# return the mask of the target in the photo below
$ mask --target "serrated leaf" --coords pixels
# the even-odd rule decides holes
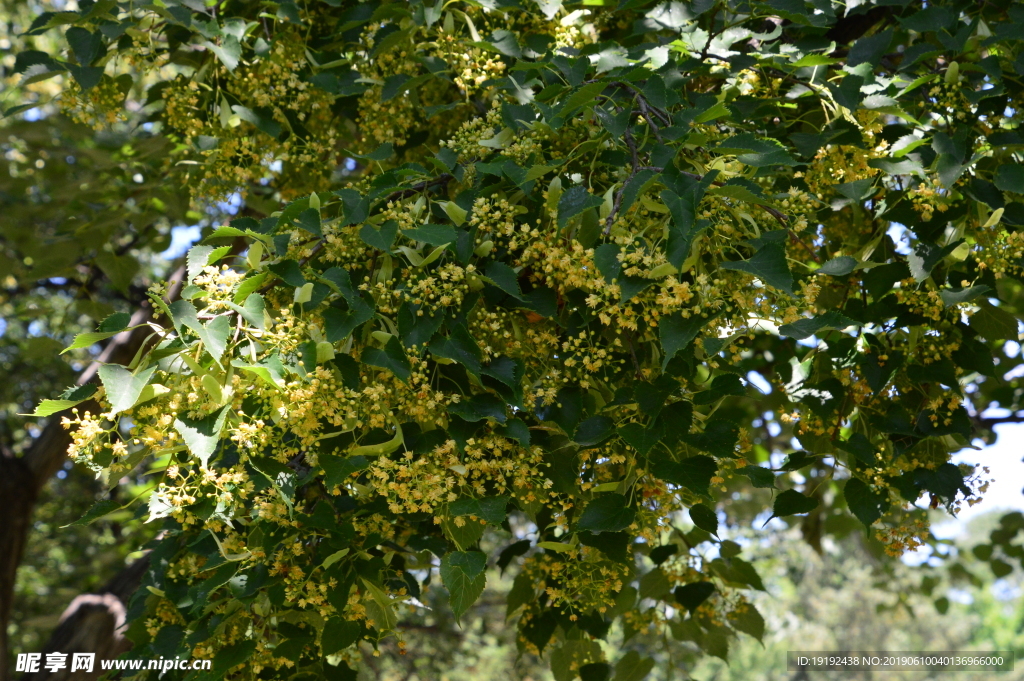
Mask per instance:
[[[109,364],[99,368],[98,374],[105,389],[107,399],[110,404],[112,414],[116,414],[131,408],[138,400],[144,388],[158,367],[153,366],[138,373],[134,374],[124,367],[119,365]]]
[[[758,488],[775,488],[775,475],[769,470],[760,466],[754,465],[748,465],[737,469],[737,473],[745,476],[749,478],[753,487]]]
[[[429,349],[432,355],[456,362],[465,367],[467,371],[478,378],[481,374],[481,353],[479,347],[464,326],[460,325],[451,331],[450,337],[437,337],[429,344]]]
[[[714,510],[701,503],[693,506],[689,509],[690,517],[695,526],[717,537],[719,521],[717,515]]]
[[[677,587],[673,592],[676,601],[691,613],[695,610],[714,593],[716,589],[713,583],[706,581],[699,581]]]
[[[348,457],[342,457],[330,454],[322,454],[319,458],[318,462],[325,472],[324,485],[330,490],[346,481],[352,474],[365,469],[369,466],[369,460],[365,457],[360,455]]]
[[[971,316],[969,322],[970,327],[987,340],[994,342],[1009,340],[1018,341],[1018,321],[1014,316],[1002,309],[994,306],[986,300],[978,301],[980,309]]]
[[[233,35],[223,35],[220,46],[208,41],[203,41],[201,44],[215,54],[220,61],[229,71],[233,71],[238,65],[241,54],[241,46],[237,38]]]
[[[762,616],[752,603],[744,603],[741,610],[734,610],[729,617],[729,621],[733,628],[739,631],[750,635],[760,641],[762,641],[765,629],[765,622]]]
[[[343,650],[357,642],[362,634],[362,625],[358,622],[336,617],[329,620],[324,627],[321,642],[322,652],[325,656],[334,654]]]
[[[720,269],[742,271],[754,275],[768,285],[779,289],[789,294],[793,293],[793,279],[786,260],[785,248],[780,242],[770,242],[760,248],[749,260],[725,262],[719,264]]]
[[[435,246],[453,243],[457,240],[457,232],[451,225],[425,224],[411,229],[407,229],[402,232],[402,235],[410,239],[423,242]]]
[[[819,274],[826,274],[832,276],[844,276],[850,274],[858,264],[855,258],[848,256],[840,256],[827,262],[815,272]]]
[[[257,364],[250,364],[238,359],[231,361],[232,366],[252,373],[260,378],[270,385],[276,388],[283,388],[284,368],[276,354]]]
[[[858,324],[853,320],[848,318],[838,312],[831,311],[816,317],[802,319],[796,322],[782,325],[779,329],[780,334],[797,340],[801,340],[815,335],[826,329],[841,330]]]
[[[209,460],[215,451],[229,410],[232,405],[227,405],[202,419],[193,419],[181,414],[174,420],[174,427],[192,455],[199,459],[203,468],[207,468]]]
[[[663,352],[662,368],[663,372],[678,352],[686,348],[695,339],[701,328],[709,322],[709,318],[693,314],[685,319],[680,311],[674,314],[659,320],[659,338]]]
[[[607,532],[616,532],[626,529],[634,522],[636,510],[628,505],[628,499],[621,494],[607,493],[597,497],[589,503],[578,520],[577,525],[580,530],[587,530],[594,533]]]
[[[1024,194],[1024,165],[1011,163],[1001,163],[997,169],[993,181],[996,187],[1002,191],[1010,192],[1018,194]]]
[[[655,662],[654,658],[646,657],[642,658],[638,652],[632,650],[625,653],[615,666],[615,674],[612,681],[642,681],[651,671],[654,668]]]
[[[504,263],[499,261],[489,261],[485,269],[485,275],[500,289],[507,294],[522,301],[523,297],[518,281],[518,276],[512,268]]]
[[[599,415],[588,418],[579,424],[573,437],[573,441],[582,447],[591,447],[596,446],[608,439],[615,433],[614,421],[608,417]]]
[[[449,602],[457,622],[480,596],[486,584],[486,555],[479,551],[458,551],[448,553],[441,559],[440,574],[443,583],[449,592]]]
[[[712,457],[704,455],[696,455],[684,459],[680,461],[662,460],[656,462],[652,471],[655,476],[674,485],[688,488],[692,492],[706,496],[710,495],[710,488],[711,478],[717,474],[717,463]]]
[[[865,526],[869,527],[887,511],[889,506],[887,494],[875,492],[864,482],[858,478],[850,478],[844,488],[844,494],[849,509]]]
[[[494,526],[501,526],[506,518],[506,508],[510,497],[506,495],[491,497],[486,497],[478,499],[470,497],[464,497],[451,503],[448,510],[452,517],[467,516],[475,516]]]
[[[808,497],[795,490],[790,489],[782,492],[775,499],[772,518],[808,513],[818,507],[819,503],[818,499]]]
[[[71,523],[62,527],[67,527],[87,525],[103,517],[123,508],[123,504],[113,499],[106,499],[97,502],[80,518]]]
[[[323,236],[321,222],[320,211],[314,208],[307,208],[300,213],[296,221],[298,227],[316,236]]]
[[[989,286],[983,285],[978,285],[960,289],[940,289],[939,294],[945,306],[949,307],[955,305],[970,302],[987,294],[992,290]]]
[[[390,371],[403,382],[407,384],[411,374],[411,366],[400,341],[396,336],[392,336],[385,345],[384,349],[372,348],[364,349],[360,358],[362,363],[386,369]]]
[[[591,208],[596,208],[600,206],[603,199],[599,196],[588,192],[586,187],[579,185],[575,185],[562,194],[558,202],[558,223],[559,229],[564,228],[570,219]]]
[[[375,228],[369,223],[363,225],[359,233],[361,239],[368,245],[386,253],[391,252],[394,242],[399,230],[397,221],[389,220],[382,224],[379,229]]]
[[[618,433],[626,443],[632,447],[642,456],[646,456],[655,445],[661,440],[664,435],[663,427],[659,424],[654,427],[646,428],[639,423],[632,422],[624,425],[618,429]]]

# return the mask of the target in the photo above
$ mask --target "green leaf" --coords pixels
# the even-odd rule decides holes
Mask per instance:
[[[360,298],[355,308],[343,311],[331,306],[324,311],[323,315],[325,326],[325,332],[327,341],[333,344],[345,339],[357,328],[374,317],[374,310]]]
[[[793,293],[793,280],[786,259],[785,247],[780,242],[769,242],[760,248],[753,257],[747,260],[720,263],[719,268],[746,272],[759,278],[766,284],[790,294]]]
[[[998,168],[993,181],[996,187],[1001,190],[1018,194],[1024,194],[1024,165],[1008,163],[1001,163]]]
[[[188,249],[188,253],[185,257],[185,282],[191,284],[210,262],[210,254],[213,253],[213,247],[202,244],[198,244]]]
[[[734,449],[738,439],[739,427],[734,423],[726,419],[715,416],[707,422],[703,432],[689,435],[685,438],[685,441],[701,450],[718,457],[734,457]]]
[[[491,497],[486,497],[479,499],[468,497],[464,497],[451,503],[448,510],[452,517],[467,516],[475,516],[494,526],[500,526],[506,519],[506,510],[509,500],[507,495]]]
[[[227,405],[202,419],[193,419],[181,414],[174,420],[174,428],[181,436],[183,441],[193,455],[199,459],[203,468],[208,468],[208,462],[215,451],[231,405]]]
[[[357,642],[362,634],[362,625],[357,622],[343,619],[339,617],[335,617],[328,620],[323,630],[321,645],[323,656],[331,655],[347,648]]]
[[[491,260],[487,265],[485,271],[486,276],[500,289],[507,294],[522,301],[523,296],[519,286],[517,273],[509,266],[503,262]]]
[[[841,330],[859,323],[835,311],[831,311],[816,317],[802,319],[796,322],[782,325],[778,330],[781,335],[800,340],[813,336],[827,329]]]
[[[661,368],[663,372],[678,352],[686,348],[695,339],[701,328],[709,322],[709,318],[699,315],[693,314],[685,319],[680,311],[674,314],[659,320],[659,337],[664,355]]]
[[[740,162],[755,167],[778,165],[794,166],[798,163],[790,156],[784,145],[777,140],[769,138],[758,138],[750,133],[743,133],[724,140],[713,150],[718,153],[735,154]]]
[[[72,75],[83,91],[89,91],[101,82],[105,70],[101,67],[80,66],[66,62],[65,66]]]
[[[775,488],[775,475],[769,470],[760,466],[754,465],[748,465],[741,468],[736,469],[738,474],[744,475],[749,478],[753,487],[758,488]]]
[[[862,37],[853,44],[847,56],[847,67],[853,67],[863,63],[869,63],[876,67],[887,52],[893,37],[893,32],[891,28],[868,37]]]
[[[397,221],[392,220],[388,220],[383,223],[379,229],[375,228],[369,223],[363,225],[359,233],[360,238],[368,245],[386,253],[391,252],[394,242],[399,230]]]
[[[357,191],[353,189],[341,189],[334,193],[342,199],[344,207],[344,215],[341,226],[347,226],[364,222],[369,215],[370,206],[370,202],[368,198],[363,196]]]
[[[375,348],[364,349],[361,356],[361,362],[368,365],[383,368],[390,371],[403,382],[407,384],[411,374],[411,366],[398,337],[392,336],[388,341],[383,350]]]
[[[762,642],[765,629],[765,622],[762,616],[752,603],[744,603],[741,610],[734,610],[729,617],[729,621],[733,628],[739,631],[750,635]]]
[[[419,241],[436,246],[453,243],[457,240],[457,232],[451,225],[425,224],[414,228],[403,230],[402,235],[415,241]]]
[[[459,325],[452,330],[450,336],[435,338],[428,347],[432,355],[459,363],[471,374],[479,378],[481,374],[481,352],[476,342],[469,333],[465,326]]]
[[[970,317],[969,323],[970,327],[979,333],[985,339],[994,342],[1010,340],[1018,341],[1018,321],[1014,316],[1002,309],[994,306],[987,300],[978,301],[980,309]]]
[[[679,269],[689,256],[693,242],[699,234],[710,226],[710,221],[696,218],[697,208],[707,189],[718,175],[717,171],[708,172],[700,181],[690,186],[680,195],[671,189],[662,190],[659,197],[669,210],[672,217],[666,249],[666,257],[673,266]]]
[[[580,423],[573,437],[573,441],[582,447],[591,447],[596,446],[608,439],[615,433],[614,421],[608,417],[597,415],[589,418]]]
[[[673,594],[677,602],[692,613],[696,609],[714,593],[716,589],[713,583],[706,581],[699,581],[677,587],[674,591]]]
[[[300,213],[297,219],[298,226],[302,229],[317,236],[323,236],[321,222],[320,211],[314,208],[307,208]]]
[[[559,229],[563,229],[571,218],[582,213],[587,209],[599,207],[603,201],[602,197],[588,192],[586,187],[579,185],[575,185],[562,194],[559,200],[557,213]]]
[[[717,537],[719,521],[716,512],[702,503],[693,506],[689,509],[690,517],[695,526]]]
[[[559,114],[560,116],[565,117],[580,107],[593,104],[597,95],[598,95],[607,87],[607,83],[603,82],[590,83],[574,90],[572,94],[567,98]]]
[[[486,555],[478,551],[459,551],[447,553],[441,560],[440,573],[443,583],[449,592],[449,601],[457,622],[479,597],[482,593],[486,583]]]
[[[490,37],[489,43],[502,54],[518,59],[522,57],[522,51],[516,39],[516,34],[508,30],[499,28],[494,31]]]
[[[607,493],[597,497],[588,504],[577,522],[578,530],[588,530],[594,533],[607,532],[616,532],[626,529],[634,522],[636,510],[628,506],[628,500],[624,495],[613,493]]]
[[[832,276],[844,276],[850,274],[858,264],[855,258],[848,256],[840,256],[827,262],[815,272],[818,274],[826,274]]]
[[[65,37],[80,66],[89,66],[105,51],[102,38],[99,34],[92,33],[86,29],[77,26],[71,28],[66,32]]]
[[[152,366],[135,375],[123,366],[112,364],[108,364],[99,368],[98,373],[106,392],[107,400],[110,404],[112,414],[116,414],[131,408],[138,400],[143,390],[158,367]]]
[[[731,373],[725,373],[715,377],[709,388],[696,394],[693,399],[693,404],[700,405],[711,404],[728,395],[739,396],[745,395],[745,388],[739,376]]]
[[[267,272],[262,272],[254,276],[250,276],[242,280],[239,284],[233,296],[232,301],[236,305],[241,304],[248,299],[249,296],[259,290],[267,276]]]
[[[227,338],[231,332],[230,322],[226,315],[216,317],[205,325],[201,324],[193,304],[185,300],[177,300],[169,308],[174,325],[180,331],[183,325],[196,333],[209,353],[219,363],[226,347]]]
[[[397,616],[387,594],[376,585],[364,578],[361,581],[370,597],[364,603],[378,630],[387,631],[393,630],[397,625]]]
[[[283,130],[281,124],[274,120],[271,110],[267,109],[258,109],[254,110],[244,106],[238,105],[234,105],[230,108],[240,119],[249,123],[256,127],[260,131],[276,139],[280,136]]]
[[[907,259],[911,274],[917,281],[922,282],[929,277],[931,272],[939,262],[959,246],[964,240],[960,240],[942,247],[923,242],[916,244],[912,252],[908,254]]]
[[[818,499],[808,497],[795,490],[790,489],[782,492],[775,499],[772,518],[808,513],[818,507],[819,503]]]
[[[329,490],[349,479],[352,474],[365,469],[369,466],[369,460],[363,456],[342,457],[329,454],[321,454],[318,461],[325,472],[324,486]]]
[[[238,39],[233,35],[223,35],[221,44],[218,45],[208,41],[204,41],[200,43],[216,55],[221,62],[229,71],[233,71],[237,67],[240,60],[241,52],[241,46]]]
[[[642,658],[638,652],[632,650],[627,652],[623,656],[615,666],[615,674],[612,681],[642,681],[652,670],[655,664],[655,659],[648,657]]]
[[[221,315],[211,320],[204,326],[199,334],[210,354],[219,362],[225,352],[228,338],[232,330],[229,317]]]
[[[45,417],[72,407],[90,398],[97,392],[98,387],[92,383],[70,388],[60,395],[60,398],[55,400],[42,400],[31,416],[38,417]]]
[[[468,399],[464,398],[459,402],[448,406],[449,413],[457,416],[468,422],[476,422],[491,418],[502,424],[507,420],[506,409],[506,404],[504,400],[490,393],[481,393],[472,396]]]
[[[89,524],[124,507],[123,503],[110,499],[105,499],[95,503],[82,517],[63,527],[80,526]]]
[[[978,285],[960,289],[940,289],[939,294],[945,306],[949,307],[955,305],[970,302],[987,294],[992,290],[989,286],[983,285]]]
[[[621,426],[618,430],[618,434],[632,447],[642,456],[646,456],[651,449],[661,440],[664,435],[663,428],[659,425],[655,427],[646,428],[639,423],[633,422]]]
[[[869,527],[887,511],[889,506],[887,494],[874,492],[867,484],[858,478],[850,478],[844,488],[844,495],[850,510],[865,526]]]
[[[265,381],[272,386],[279,389],[284,387],[283,381],[284,373],[284,368],[278,356],[275,354],[268,358],[257,364],[250,364],[238,359],[231,361],[232,366],[252,373]]]
[[[677,486],[685,487],[698,494],[709,496],[711,479],[717,472],[717,462],[712,457],[704,455],[697,455],[686,458],[681,461],[660,460],[655,463],[652,471],[654,475],[664,481]]]

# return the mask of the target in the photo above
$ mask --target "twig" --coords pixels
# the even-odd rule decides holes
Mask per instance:
[[[449,173],[444,173],[435,178],[418,183],[407,189],[395,191],[384,198],[385,203],[400,200],[414,195],[434,186],[445,184],[455,177]]]

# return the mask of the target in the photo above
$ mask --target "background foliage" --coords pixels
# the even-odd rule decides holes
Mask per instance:
[[[127,305],[72,343],[70,356],[87,360],[91,346],[129,328],[142,295],[165,326],[145,321],[151,339],[130,362],[101,366],[99,391],[86,385],[38,407],[47,417],[98,397],[102,409],[73,412],[73,458],[109,481],[144,471],[156,486],[141,514],[165,531],[151,546],[152,567],[131,607],[134,654],[213,656],[215,674],[351,676],[360,650],[407,643],[399,622],[423,609],[423,588],[442,583],[457,621],[503,571],[515,576],[507,598],[518,650],[547,659],[556,679],[642,678],[663,654],[689,669],[694,648],[722,659],[740,634],[763,638],[765,623],[754,602],[765,586],[748,550],[720,536],[719,528],[782,517],[815,549],[865,533],[871,553],[898,555],[929,540],[927,506],[957,510],[985,489],[984,471],[950,463],[950,454],[991,433],[990,406],[1018,411],[1017,363],[1003,343],[1017,339],[1021,297],[1019,82],[1014,3],[891,3],[847,7],[778,0],[766,3],[380,3],[177,3],[141,8],[103,1],[40,15],[27,33],[63,32],[59,46],[18,52],[13,67],[29,100],[49,96],[38,86],[62,78],[61,108],[71,120],[105,131],[66,172],[96,173],[33,191],[35,163],[12,145],[14,196],[54,196],[53,236],[5,235],[9,290],[31,305],[20,279],[70,288],[75,312],[98,272]],[[166,239],[166,227],[233,196],[242,197],[246,215],[212,231],[189,253],[181,284],[138,282],[146,251]],[[974,553],[998,574],[1022,557],[1010,516],[988,550]],[[646,653],[600,646],[613,627]],[[122,511],[125,500],[105,499],[89,517]]]

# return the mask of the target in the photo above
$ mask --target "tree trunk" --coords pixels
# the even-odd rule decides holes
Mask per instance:
[[[64,464],[71,438],[60,422],[60,415],[54,415],[23,456],[16,457],[5,447],[0,452],[0,588],[0,681],[11,681],[7,630],[12,609],[16,574],[23,555],[35,503],[43,487]],[[111,600],[92,596],[65,611],[61,621],[90,622],[86,629],[93,631],[90,642],[103,649],[117,645],[113,637],[115,627],[109,627],[100,620],[116,609]],[[105,363],[129,364],[151,333],[147,326],[130,332],[124,332],[112,338],[95,362],[84,370],[77,381],[79,385],[95,380],[99,366]],[[132,315],[130,327],[152,320],[150,307],[145,306]],[[99,411],[97,402],[89,401],[80,405],[81,410]],[[181,279],[184,271],[179,271],[174,278]],[[105,638],[97,632],[108,632]],[[108,614],[99,613],[99,609],[105,610]]]
[[[42,660],[46,661],[46,654],[56,652],[68,655],[63,669],[52,672],[45,670],[41,665],[38,672],[25,674],[21,681],[93,681],[104,674],[99,661],[105,659],[113,659],[131,648],[131,643],[124,638],[128,600],[138,587],[149,564],[149,557],[143,557],[127,567],[96,594],[83,594],[74,598],[61,616],[58,626],[52,633],[42,652]],[[92,671],[71,671],[71,661],[73,653],[91,653],[95,655]]]
[[[4,515],[0,530],[0,659],[4,663],[0,667],[0,680],[7,679],[8,657],[8,641],[7,626],[11,612],[16,573],[31,524],[32,510],[37,496],[32,474],[23,459],[0,454],[0,497],[3,501]]]

